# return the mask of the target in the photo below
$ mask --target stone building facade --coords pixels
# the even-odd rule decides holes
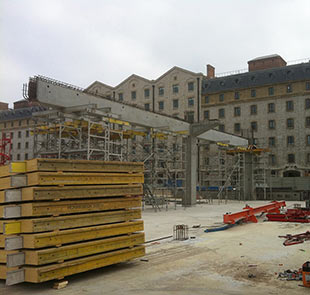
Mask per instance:
[[[36,105],[29,105],[27,101],[22,100],[14,103],[14,109],[9,109],[0,111],[0,140],[5,133],[6,138],[11,138],[11,159],[14,161],[32,159],[33,157],[34,138],[31,132],[31,130],[36,121],[33,118],[33,113],[38,112],[44,110],[44,108],[40,106]]]
[[[86,88],[86,92],[107,96],[114,100],[131,104],[149,111],[154,111],[173,116],[193,122],[197,122],[200,117],[201,87],[201,83],[204,76],[202,73],[195,73],[178,67],[174,67],[155,80],[150,80],[134,74],[129,77],[114,87],[105,84],[101,82],[96,81]]]
[[[285,61],[276,55],[255,59],[249,62],[249,72],[224,77],[204,79],[202,86],[202,119],[216,119],[220,120],[219,130],[251,138],[251,143],[269,150],[268,157],[268,168],[273,176],[310,176],[310,63],[308,62],[287,66]],[[250,68],[252,61],[258,63]],[[265,63],[266,68],[262,68]]]

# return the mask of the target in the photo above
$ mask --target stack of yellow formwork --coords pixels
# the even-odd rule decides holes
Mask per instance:
[[[90,161],[84,160],[40,159],[34,159],[29,161],[14,163],[8,166],[0,167],[0,279],[6,279],[7,285],[18,283],[23,281],[37,283],[55,279],[61,279],[70,275],[140,257],[145,254],[144,244],[143,222],[141,218],[141,196],[143,192],[142,185],[144,180],[143,171],[143,163]]]

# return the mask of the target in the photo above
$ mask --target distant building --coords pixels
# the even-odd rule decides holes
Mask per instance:
[[[253,59],[248,62],[248,72],[220,77],[213,76],[204,79],[202,85],[201,120],[208,119],[218,119],[220,123],[219,130],[251,138],[251,143],[263,148],[269,148],[267,168],[272,176],[288,177],[293,176],[310,176],[310,64],[309,60],[299,64],[287,65],[284,59],[278,55],[272,55]],[[212,157],[212,149],[206,157]],[[216,153],[217,148],[213,146],[213,153]]]
[[[103,95],[119,102],[126,102],[149,111],[154,111],[184,119],[190,122],[197,122],[200,116],[201,86],[201,82],[204,76],[202,73],[197,73],[175,66],[155,80],[150,80],[134,74],[130,76],[116,86],[111,86],[98,81],[91,84],[85,91],[91,93]]]
[[[11,147],[11,159],[14,161],[25,160],[33,158],[33,154],[34,138],[31,133],[31,127],[35,124],[35,120],[32,115],[36,112],[44,110],[44,108],[38,105],[32,104],[30,105],[26,100],[22,100],[14,103],[14,109],[7,109],[0,112],[0,138],[2,138],[2,134],[5,133],[6,137],[10,137],[12,142]]]

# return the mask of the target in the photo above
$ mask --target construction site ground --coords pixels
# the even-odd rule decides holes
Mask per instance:
[[[38,284],[24,283],[13,286],[6,287],[3,281],[0,282],[0,295],[24,295],[49,294],[76,295],[89,294],[93,295],[102,294],[131,294],[138,295],[150,294],[154,295],[169,294],[276,294],[309,294],[309,289],[302,287],[302,281],[283,281],[277,278],[278,273],[288,269],[294,270],[300,268],[305,261],[310,260],[310,242],[286,247],[282,245],[284,240],[277,237],[281,235],[302,233],[309,229],[309,224],[265,222],[264,217],[260,217],[258,223],[250,223],[236,226],[227,230],[211,233],[203,233],[206,228],[222,224],[223,213],[240,211],[246,203],[252,206],[259,206],[267,203],[258,201],[241,202],[237,201],[230,201],[226,204],[215,201],[211,204],[201,204],[185,209],[178,205],[175,211],[173,203],[167,211],[164,207],[160,212],[156,212],[151,208],[147,207],[144,211],[143,216],[147,241],[171,235],[173,234],[173,224],[187,224],[189,228],[189,239],[185,241],[175,241],[171,238],[152,242],[147,244],[147,255],[142,259],[103,268],[65,278],[70,282],[66,288],[59,290],[52,289],[53,282]],[[292,207],[294,203],[305,204],[302,202],[287,202],[287,206]],[[200,228],[192,228],[193,225],[200,225]]]

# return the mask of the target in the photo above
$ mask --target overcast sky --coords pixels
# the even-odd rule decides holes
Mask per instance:
[[[215,66],[217,73],[246,68],[248,60],[259,56],[278,53],[287,61],[310,57],[310,0],[153,0],[0,0],[1,31],[0,72],[0,101],[12,102],[22,98],[22,84],[26,82],[30,76],[40,74],[79,86],[86,87],[96,80],[115,86],[130,75],[134,73],[149,79],[155,79],[172,67],[176,65],[195,72],[205,72],[205,65],[209,63]]]

